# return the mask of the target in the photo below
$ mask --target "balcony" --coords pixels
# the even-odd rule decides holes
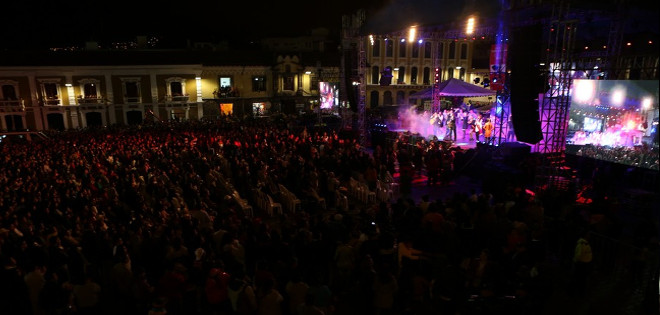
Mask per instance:
[[[161,103],[186,103],[190,101],[190,99],[189,95],[165,95],[162,100],[161,98]]]
[[[62,105],[61,100],[56,96],[52,97],[48,97],[46,98],[41,100],[40,102],[42,106],[57,106]]]
[[[93,95],[89,96],[85,96],[79,95],[77,99],[78,104],[82,105],[83,104],[106,104],[107,100],[102,97]]]
[[[0,112],[23,112],[25,111],[25,107],[24,102],[23,100],[4,100],[0,101]]]
[[[141,97],[139,96],[124,96],[124,104],[138,104],[142,103]]]

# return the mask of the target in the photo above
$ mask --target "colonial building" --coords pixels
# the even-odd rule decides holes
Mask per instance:
[[[204,51],[176,50],[168,51],[146,50],[108,51],[98,50],[73,52],[4,52],[0,58],[0,129],[5,132],[32,131],[55,129],[61,130],[117,124],[135,124],[147,120],[182,120],[215,117],[221,113],[240,115],[266,115],[275,111],[291,113],[314,109],[319,103],[319,82],[339,82],[339,55],[331,52],[277,53],[262,51]]]
[[[422,105],[420,100],[414,98],[414,93],[431,87],[436,81],[440,82],[452,78],[456,78],[469,83],[482,84],[482,80],[489,75],[488,62],[490,46],[493,42],[492,38],[481,35],[468,35],[457,32],[443,31],[435,27],[417,27],[386,34],[372,34],[364,37],[367,69],[365,69],[366,89],[366,108],[373,108],[379,106],[404,105]]]

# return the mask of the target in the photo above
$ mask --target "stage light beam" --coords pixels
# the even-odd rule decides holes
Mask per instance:
[[[473,17],[469,17],[471,18],[468,18],[466,26],[466,34],[468,34],[469,35],[474,33],[475,25],[475,18]]]
[[[409,30],[408,37],[408,41],[412,43],[415,41],[416,35],[416,26],[411,26]]]

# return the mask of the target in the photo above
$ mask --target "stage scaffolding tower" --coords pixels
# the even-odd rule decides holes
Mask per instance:
[[[572,83],[572,76],[573,64],[572,55],[574,47],[577,20],[567,18],[569,13],[570,7],[566,2],[560,1],[552,9],[552,16],[548,31],[547,55],[545,63],[544,80],[548,85],[548,91],[540,93],[540,108],[539,112],[541,122],[542,140],[534,146],[534,150],[550,157],[551,161],[563,162],[564,153],[570,103],[570,90]]]
[[[348,98],[348,89],[354,89],[357,85],[356,105],[358,118],[356,127],[359,139],[359,143],[363,148],[369,146],[369,131],[367,127],[366,106],[366,80],[365,76],[366,70],[366,63],[365,38],[363,32],[366,17],[364,10],[360,10],[351,16],[343,16],[342,27],[342,47],[343,51],[342,58],[342,69],[341,82],[343,101],[350,102]],[[345,63],[350,59],[349,66]],[[351,83],[350,88],[348,85],[349,79]],[[342,118],[347,120],[347,117]]]

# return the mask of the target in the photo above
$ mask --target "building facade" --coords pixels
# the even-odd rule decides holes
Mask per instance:
[[[454,36],[459,34],[420,29],[415,31],[418,36],[411,36],[411,30],[405,30],[388,34],[375,34],[364,37],[367,69],[365,69],[366,91],[366,105],[368,109],[380,106],[405,105],[423,105],[421,100],[415,98],[414,93],[432,87],[436,80],[439,82],[454,78],[474,84],[481,84],[483,78],[488,77],[488,54],[492,40],[482,36],[478,37]]]
[[[214,53],[197,54],[184,51],[170,52],[115,52],[107,55],[101,52],[79,52],[74,55],[48,52],[43,54],[1,59],[0,72],[0,130],[8,132],[35,131],[53,129],[61,130],[118,124],[137,124],[147,120],[178,120],[216,118],[220,113],[239,115],[267,115],[274,112],[298,113],[318,106],[320,81],[339,82],[338,57],[333,65],[332,58],[318,58],[318,53],[296,54],[249,53],[236,58],[240,54]]]

